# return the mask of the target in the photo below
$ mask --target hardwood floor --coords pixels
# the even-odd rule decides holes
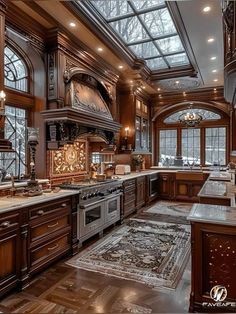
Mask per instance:
[[[22,292],[11,294],[0,301],[0,312],[16,313],[179,313],[188,312],[190,289],[190,260],[185,270],[176,290],[155,290],[140,283],[128,280],[120,279],[93,272],[73,268],[65,264],[65,260],[56,264],[33,279],[29,287]]]

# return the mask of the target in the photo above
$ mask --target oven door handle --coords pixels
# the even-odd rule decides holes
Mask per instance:
[[[85,204],[83,205],[79,205],[79,209],[86,209],[90,207],[94,207],[92,206],[97,205],[101,203],[105,202],[105,198],[103,198],[103,199],[95,201],[92,203]]]

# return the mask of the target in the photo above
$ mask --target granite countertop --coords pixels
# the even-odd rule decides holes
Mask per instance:
[[[236,208],[227,206],[216,205],[202,204],[194,204],[189,215],[188,214],[187,220],[194,222],[210,223],[215,224],[228,225],[232,226],[236,226]]]
[[[0,214],[6,212],[26,207],[26,206],[30,206],[38,204],[49,201],[54,200],[73,195],[77,194],[80,192],[77,190],[60,190],[57,192],[43,193],[42,195],[30,197],[24,196],[17,196],[17,195],[12,197],[8,196],[4,197],[1,197],[0,202]]]
[[[235,206],[235,199],[236,187],[232,182],[214,181],[208,179],[204,184],[202,188],[198,194],[199,197],[210,198],[226,199],[230,199],[230,202],[231,206]]]

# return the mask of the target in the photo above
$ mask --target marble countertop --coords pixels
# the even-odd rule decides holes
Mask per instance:
[[[159,173],[159,172],[160,171],[156,170],[150,169],[152,170],[143,170],[139,172],[131,172],[130,174],[122,175],[114,175],[114,178],[116,178],[120,180],[120,181],[124,181],[126,180],[135,178],[143,176],[148,175]]]
[[[25,207],[34,205],[53,200],[59,199],[65,197],[77,194],[80,192],[77,190],[60,190],[57,192],[43,193],[42,195],[30,197],[22,196],[17,196],[17,195],[12,197],[8,196],[4,197],[1,197],[0,202],[0,213],[11,211],[16,209],[20,209]]]
[[[208,223],[225,225],[236,226],[236,208],[227,206],[216,205],[200,204],[194,204],[189,215],[188,214],[187,220],[191,221],[196,222]]]

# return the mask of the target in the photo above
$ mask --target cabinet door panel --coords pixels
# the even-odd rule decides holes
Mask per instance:
[[[0,280],[1,280],[11,275],[17,274],[16,273],[16,254],[17,240],[17,236],[18,235],[14,234],[13,235],[3,238],[5,239],[0,240],[0,266],[1,264],[0,271]]]

